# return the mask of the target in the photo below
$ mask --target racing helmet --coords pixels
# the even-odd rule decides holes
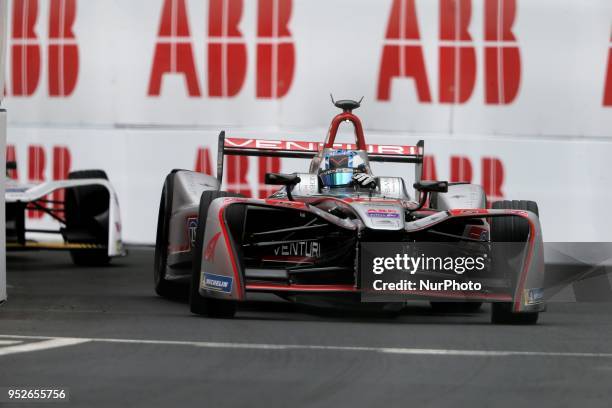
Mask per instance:
[[[323,186],[328,188],[347,187],[352,185],[353,175],[359,173],[370,173],[365,152],[361,152],[353,150],[339,150],[327,149],[323,153],[319,167],[318,174]]]

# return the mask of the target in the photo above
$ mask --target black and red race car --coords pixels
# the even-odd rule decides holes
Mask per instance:
[[[542,290],[544,274],[542,237],[536,204],[531,201],[503,201],[494,203],[489,210],[482,186],[472,184],[422,180],[424,141],[411,146],[366,144],[361,121],[353,112],[361,103],[343,99],[334,104],[343,111],[334,117],[324,142],[247,139],[219,136],[217,178],[183,169],[172,171],[164,182],[159,212],[154,271],[155,291],[162,296],[169,295],[177,282],[189,282],[191,312],[216,317],[232,317],[240,303],[256,292],[269,292],[291,300],[331,304],[362,303],[373,290],[365,285],[373,272],[363,261],[369,245],[378,244],[380,249],[399,245],[406,250],[424,243],[464,246],[475,245],[489,257],[485,273],[495,272],[495,284],[489,284],[479,290],[432,290],[400,291],[401,299],[376,299],[383,307],[398,308],[411,299],[428,299],[437,308],[475,310],[484,302],[492,302],[492,322],[534,324],[545,307]],[[282,186],[267,199],[246,198],[221,189],[225,155],[267,156],[311,159],[308,171],[289,174],[268,173],[266,183]],[[390,162],[412,164],[415,168],[414,194],[409,191],[402,177],[375,176],[370,166],[371,162]],[[339,127],[344,121],[354,126],[355,143],[335,143]],[[511,253],[490,249],[496,243],[514,243],[523,250]],[[496,270],[511,261],[516,265],[502,273]],[[417,272],[421,275],[429,273],[424,269]]]

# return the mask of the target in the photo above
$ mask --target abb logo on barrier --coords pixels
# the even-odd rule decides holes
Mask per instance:
[[[43,43],[47,43],[47,55],[48,95],[52,97],[67,97],[74,91],[77,82],[79,67],[79,56],[78,47],[73,30],[73,26],[76,16],[76,0],[49,0],[48,39],[40,39],[36,33],[36,27],[38,20],[39,0],[14,0],[11,15],[12,28],[10,32],[9,53],[11,61],[11,76],[8,82],[10,89],[5,88],[4,94],[15,96],[32,96],[37,88],[41,77],[42,65],[41,56]]]
[[[258,185],[258,191],[253,192],[248,181],[250,162],[249,157],[243,156],[227,156],[224,166],[225,170],[224,178],[226,182],[228,191],[239,193],[248,197],[254,197],[265,198],[272,194],[277,188],[265,184],[265,174],[271,172],[280,172],[281,166],[280,158],[276,157],[257,157]],[[213,175],[210,148],[201,147],[197,149],[194,171],[201,172],[209,175]]]
[[[439,94],[437,100],[441,103],[463,104],[470,99],[476,83],[476,50],[469,29],[472,12],[472,0],[439,0]],[[511,104],[518,95],[521,77],[521,57],[513,27],[516,15],[516,0],[484,0],[484,78],[485,100],[486,104]],[[393,0],[385,38],[379,74],[377,100],[390,100],[392,78],[412,78],[415,84],[419,103],[432,103],[432,97],[426,70],[416,10],[415,0]]]
[[[34,183],[45,181],[45,175],[47,160],[47,154],[44,147],[40,145],[28,145],[27,162],[28,162],[27,173],[27,181]],[[51,151],[52,169],[52,180],[62,180],[67,178],[71,167],[71,155],[67,146],[53,146]],[[14,145],[6,145],[6,161],[17,161],[16,149]],[[57,201],[62,201],[64,197],[64,190],[57,190],[52,193],[52,200]],[[27,215],[30,219],[42,218],[45,214],[40,211],[36,211],[28,210]],[[19,180],[19,174],[17,169],[12,169],[8,171],[8,178]],[[40,205],[46,206],[45,202]]]
[[[612,35],[610,41],[610,46],[609,50],[608,63],[606,79],[606,83],[604,91],[604,95],[603,106],[612,106]]]
[[[376,93],[379,101],[390,101],[393,78],[408,78],[414,81],[418,102],[425,103],[462,104],[468,102],[472,96],[478,76],[477,69],[479,55],[483,62],[484,103],[502,105],[514,103],[520,91],[522,60],[514,27],[517,14],[517,0],[483,0],[484,34],[482,50],[477,48],[470,30],[473,12],[473,0],[438,0],[439,34],[438,96],[432,95],[424,56],[415,0],[393,0],[387,23],[378,73]],[[186,0],[163,0],[157,38],[148,81],[148,96],[160,96],[164,77],[170,74],[183,75],[188,96],[233,97],[240,93],[247,75],[247,41],[239,29],[245,4],[244,0],[206,0],[208,5],[207,64],[201,75],[194,58]],[[9,50],[10,74],[4,90],[5,95],[30,97],[37,91],[42,75],[47,74],[47,94],[52,97],[68,97],[75,92],[79,75],[79,46],[73,29],[77,16],[77,0],[12,0]],[[296,50],[289,24],[293,7],[292,0],[257,0],[257,24],[255,81],[257,98],[283,98],[293,84],[296,65]],[[603,86],[603,106],[612,106],[612,38]],[[48,28],[45,37],[37,32],[43,5],[48,5]]]
[[[247,50],[246,41],[239,29],[244,5],[243,0],[209,0],[207,53],[207,96],[212,97],[234,97],[241,91],[247,73]],[[295,61],[295,49],[288,26],[292,7],[292,0],[258,0],[257,7],[256,98],[280,98],[286,95],[293,80]],[[160,96],[162,80],[166,74],[179,74],[184,76],[188,94],[192,97],[202,97],[201,85],[195,61],[185,0],[164,0],[148,89],[148,96]]]
[[[481,177],[480,184],[483,188],[487,196],[488,202],[496,201],[503,198],[504,194],[502,189],[505,175],[503,162],[498,158],[494,157],[481,157]],[[464,182],[471,183],[477,181],[473,181],[473,169],[472,162],[469,158],[462,156],[450,156],[450,176],[448,180],[451,182]],[[438,180],[434,156],[426,156],[424,157],[423,170],[423,179],[428,180]]]

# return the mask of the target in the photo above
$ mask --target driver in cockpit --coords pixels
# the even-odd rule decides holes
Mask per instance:
[[[350,150],[332,150],[323,154],[318,171],[318,175],[324,187],[333,188],[356,186],[367,188],[376,188],[376,180],[372,175],[369,165],[358,151]]]

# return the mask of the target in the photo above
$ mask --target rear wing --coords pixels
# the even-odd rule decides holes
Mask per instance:
[[[249,156],[280,157],[287,158],[301,158],[312,159],[323,148],[324,144],[316,142],[269,140],[249,138],[225,138],[225,131],[220,132],[218,142],[217,177],[220,187],[222,180],[225,155]],[[416,145],[379,145],[367,144],[368,159],[372,162],[416,163],[415,175],[417,181],[421,180],[424,151],[424,141],[420,140]],[[356,148],[355,144],[345,143],[333,143],[334,148],[351,150]]]

